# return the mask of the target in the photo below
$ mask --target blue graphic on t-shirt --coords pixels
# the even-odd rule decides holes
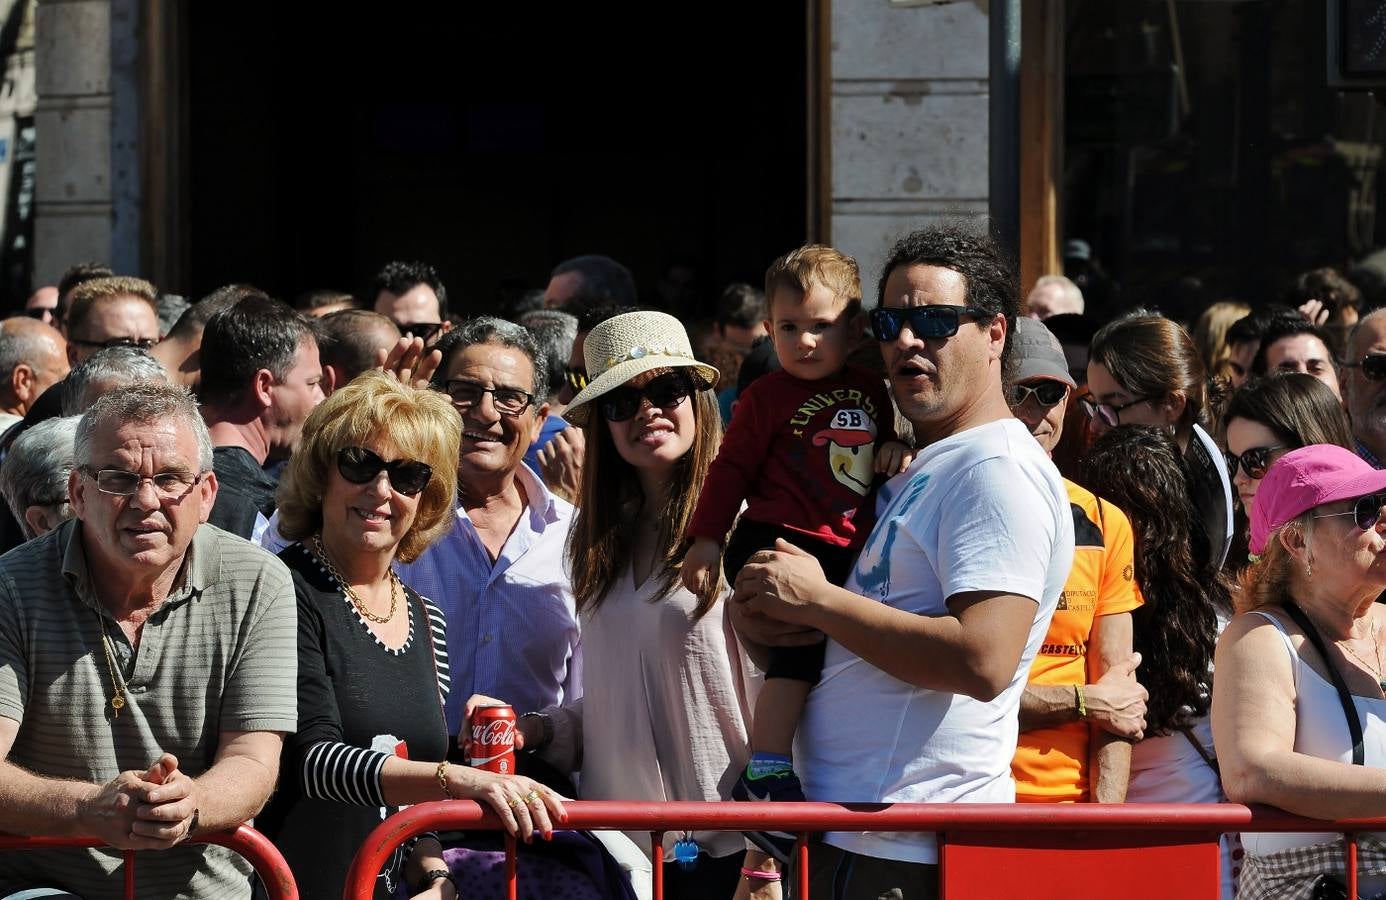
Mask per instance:
[[[859,558],[856,582],[864,596],[876,595],[883,601],[890,593],[890,557],[900,526],[901,520],[907,517],[928,483],[929,475],[923,471],[913,477],[898,497],[892,501],[881,518],[885,523],[884,536],[878,538],[882,530],[878,527]],[[867,570],[864,566],[868,559],[874,559],[875,563]]]

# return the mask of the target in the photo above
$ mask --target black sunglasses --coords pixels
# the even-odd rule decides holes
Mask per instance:
[[[1356,528],[1365,532],[1375,527],[1379,520],[1382,507],[1386,505],[1386,493],[1376,493],[1359,497],[1354,503],[1352,510],[1346,512],[1316,515],[1311,518],[1331,518],[1352,515]]]
[[[53,313],[56,317],[57,309],[48,307],[26,308],[21,314],[27,317],[39,320],[44,319],[45,315]]]
[[[395,322],[402,335],[421,338],[427,344],[443,327],[443,323],[414,323],[408,324]]]
[[[587,386],[589,380],[585,368],[577,368],[565,366],[565,378],[566,382],[575,392],[579,392]]]
[[[151,338],[114,337],[103,341],[95,341],[72,338],[68,338],[69,342],[83,346],[107,349],[118,347],[131,347],[146,350],[150,349],[159,343],[158,339]]]
[[[1247,474],[1248,478],[1258,480],[1264,477],[1271,463],[1270,454],[1275,451],[1287,449],[1285,445],[1251,447],[1238,456],[1229,451],[1224,451],[1229,478],[1235,478],[1239,464]]]
[[[400,459],[387,462],[371,451],[360,447],[346,447],[337,453],[337,468],[343,478],[354,484],[366,484],[376,479],[382,470],[386,471],[393,490],[405,496],[414,496],[421,492],[431,481],[432,470],[429,465],[417,461]]]
[[[1062,401],[1068,393],[1068,386],[1061,382],[1046,379],[1031,385],[1021,384],[1013,384],[1008,393],[1009,405],[1015,408],[1022,407],[1032,394],[1042,408],[1050,408]]]
[[[896,341],[906,322],[916,337],[922,339],[934,339],[954,336],[959,329],[961,317],[968,316],[977,319],[990,318],[991,314],[979,308],[951,305],[930,305],[901,308],[877,307],[870,312],[870,321],[873,333],[880,342]]]
[[[604,416],[608,421],[619,422],[628,420],[635,416],[640,409],[643,400],[647,399],[653,407],[666,411],[675,408],[692,393],[693,387],[687,375],[680,372],[672,372],[654,378],[642,388],[623,386],[610,391],[602,398],[601,409]]]
[[[1377,381],[1386,379],[1386,354],[1368,354],[1358,363],[1344,363],[1345,368],[1360,368],[1363,376],[1366,380]]]

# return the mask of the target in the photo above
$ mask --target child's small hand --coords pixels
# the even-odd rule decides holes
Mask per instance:
[[[884,443],[876,449],[874,457],[874,466],[876,474],[884,474],[888,476],[893,476],[899,473],[909,466],[913,457],[913,452],[907,445],[900,441],[892,440]]]
[[[721,547],[719,542],[706,538],[696,538],[685,555],[681,568],[681,579],[685,588],[699,598],[714,590],[720,576]]]

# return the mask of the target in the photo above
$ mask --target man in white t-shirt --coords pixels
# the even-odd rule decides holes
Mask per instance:
[[[1014,274],[990,239],[957,227],[943,226],[917,231],[898,242],[885,266],[871,320],[895,400],[914,428],[918,453],[910,466],[880,489],[876,524],[847,583],[839,589],[826,581],[814,558],[786,544],[753,558],[738,577],[731,611],[748,646],[805,643],[818,631],[829,637],[823,677],[810,696],[795,748],[808,798],[841,802],[1010,802],[1015,798],[1010,766],[1016,745],[1020,696],[1073,560],[1074,537],[1066,493],[1058,471],[1008,407],[1002,388],[1008,335],[1013,331],[1019,296]],[[831,833],[811,853],[813,897],[849,900],[894,896],[904,900],[937,897],[937,848],[933,833]]]

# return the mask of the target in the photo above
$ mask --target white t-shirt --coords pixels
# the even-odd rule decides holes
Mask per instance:
[[[966,591],[1001,591],[1036,599],[1035,614],[1023,654],[1008,688],[992,702],[911,686],[881,671],[829,639],[822,678],[811,693],[800,727],[795,756],[808,799],[841,802],[1013,802],[1016,794],[1010,768],[1017,741],[1019,703],[1031,664],[1044,637],[1073,560],[1074,535],[1066,492],[1058,471],[1020,421],[1008,418],[961,432],[922,450],[907,470],[889,481],[878,498],[878,520],[845,587],[859,594],[920,615],[948,616],[947,598]],[[832,832],[824,838],[834,846],[872,857],[923,863],[938,862],[934,834]]]

